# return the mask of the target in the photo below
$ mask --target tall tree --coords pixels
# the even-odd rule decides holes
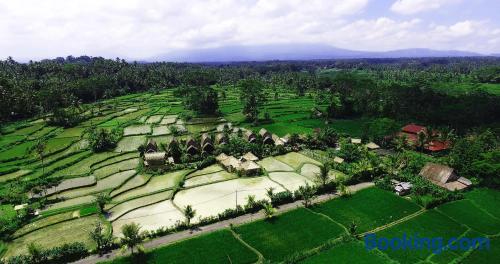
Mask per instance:
[[[258,80],[254,79],[244,79],[239,82],[238,85],[240,89],[240,100],[243,104],[243,113],[247,118],[250,121],[254,122],[258,121],[259,111],[260,113],[260,108],[266,101],[266,97],[264,91],[265,87],[264,83]]]

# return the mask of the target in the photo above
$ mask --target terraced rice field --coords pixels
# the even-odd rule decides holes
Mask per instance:
[[[275,192],[285,191],[281,186],[270,180],[266,177],[254,177],[252,178],[242,178],[191,188],[177,192],[174,197],[174,203],[182,208],[190,204],[197,211],[197,215],[203,217],[213,216],[218,214],[229,208],[235,208],[236,203],[242,206],[246,205],[246,197],[249,195],[255,195],[256,200],[268,199],[265,191],[270,188],[274,188]]]
[[[110,193],[111,198],[112,197],[130,190],[144,185],[150,180],[151,176],[152,175],[142,174],[138,174],[132,178],[119,188],[114,190]]]
[[[89,216],[48,226],[42,229],[37,230],[28,234],[18,238],[9,243],[9,246],[4,256],[5,257],[10,257],[19,254],[27,254],[27,245],[34,242],[44,248],[50,248],[72,242],[76,241],[80,241],[86,244],[91,248],[95,246],[88,235],[89,231],[95,223],[103,220],[99,217],[95,216]]]
[[[294,172],[271,172],[273,173],[269,173],[269,178],[274,181],[285,187],[289,191],[293,192],[299,189],[300,186],[304,186],[307,184],[306,183],[310,185],[314,185],[314,182],[309,179],[308,178]]]
[[[123,138],[119,141],[115,150],[115,152],[122,152],[137,151],[138,147],[146,143],[146,137],[144,136],[129,136]]]
[[[268,172],[283,171],[294,171],[294,168],[293,168],[286,164],[278,160],[273,157],[267,157],[257,162],[260,166]]]
[[[134,126],[129,126],[124,129],[124,136],[139,135],[150,134],[151,132],[151,126],[149,125],[132,125]]]
[[[126,213],[134,210],[138,208],[142,207],[162,201],[172,198],[173,191],[165,191],[163,192],[157,193],[146,196],[141,197],[134,199],[128,200],[124,202],[118,204],[108,209],[108,215],[107,217],[109,221],[114,221],[119,217]]]
[[[163,116],[164,115],[153,115],[148,118],[147,117],[146,123],[149,124],[154,124],[158,123],[162,120]]]
[[[121,236],[121,227],[126,224],[132,223],[136,223],[140,224],[142,230],[153,231],[165,227],[172,227],[178,222],[185,221],[184,214],[175,207],[170,200],[163,200],[163,201],[139,208],[124,214],[112,223],[114,235]]]
[[[117,203],[123,201],[136,197],[138,197],[164,190],[173,188],[178,186],[183,177],[190,171],[188,170],[175,171],[177,172],[167,173],[162,175],[152,176],[146,185],[127,191],[113,197],[113,202]]]
[[[185,181],[184,186],[185,187],[191,187],[199,185],[203,185],[226,180],[234,179],[238,177],[236,174],[230,173],[226,171],[221,171],[208,174],[207,174],[194,177],[191,177]]]
[[[167,135],[171,133],[171,132],[168,126],[155,126],[157,127],[153,127],[152,135],[154,136]]]
[[[60,198],[66,198],[66,199],[78,197],[105,191],[107,190],[111,190],[120,186],[124,183],[130,178],[136,174],[136,170],[127,170],[129,171],[119,172],[114,174],[103,179],[99,179],[96,184],[96,185],[89,187],[80,188],[59,193],[53,196]]]
[[[319,166],[323,165],[319,162],[306,156],[296,152],[291,152],[284,155],[274,157],[278,160],[292,167],[293,169],[298,170],[303,164],[307,163],[314,164]]]
[[[200,170],[197,170],[192,173],[188,174],[187,178],[195,177],[198,176],[206,174],[209,174],[217,172],[224,170],[219,164],[216,164],[209,166]]]
[[[122,171],[135,169],[139,164],[140,160],[141,159],[135,158],[131,159],[129,159],[105,166],[95,170],[92,174],[98,179],[102,179],[116,173]]]

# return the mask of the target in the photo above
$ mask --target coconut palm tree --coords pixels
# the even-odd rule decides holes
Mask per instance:
[[[276,211],[276,210],[272,205],[271,203],[264,203],[263,206],[264,213],[267,219],[271,219],[274,215]]]
[[[143,240],[143,238],[141,234],[140,233],[140,227],[138,224],[134,223],[129,223],[131,224],[126,224],[122,226],[121,231],[123,235],[123,238],[121,238],[121,242],[122,246],[124,246],[130,249],[132,254],[134,254],[134,248],[141,244]]]
[[[189,228],[191,220],[196,214],[196,210],[193,209],[191,205],[187,205],[184,210],[184,215],[186,218],[186,223]]]
[[[35,146],[35,149],[37,154],[41,161],[42,169],[42,176],[44,176],[44,172],[45,168],[44,161],[46,145],[46,142],[43,140],[45,139],[42,139],[38,140]]]

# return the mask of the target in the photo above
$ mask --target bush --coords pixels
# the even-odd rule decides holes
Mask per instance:
[[[93,128],[88,131],[89,133],[89,138],[88,138],[90,146],[94,152],[100,152],[115,148],[118,141],[121,135],[120,131],[116,129],[110,130],[103,128]]]
[[[12,264],[16,264],[20,263],[27,264],[35,263],[39,264],[44,263],[53,263],[57,264],[62,263],[68,263],[76,261],[85,257],[89,255],[89,252],[84,243],[78,242],[73,243],[65,244],[64,245],[45,250],[43,249],[37,249],[36,258],[31,255],[20,255],[9,258],[5,263]]]

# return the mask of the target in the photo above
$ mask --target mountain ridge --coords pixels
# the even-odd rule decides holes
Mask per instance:
[[[467,51],[453,50],[436,50],[424,48],[417,48],[403,49],[384,51],[363,51],[344,49],[322,44],[270,44],[268,45],[237,45],[225,46],[214,48],[187,49],[174,51],[150,57],[142,60],[150,62],[157,61],[192,62],[227,62],[250,61],[289,60],[355,59],[356,58],[399,58],[422,57],[463,57],[486,56],[483,54]]]

